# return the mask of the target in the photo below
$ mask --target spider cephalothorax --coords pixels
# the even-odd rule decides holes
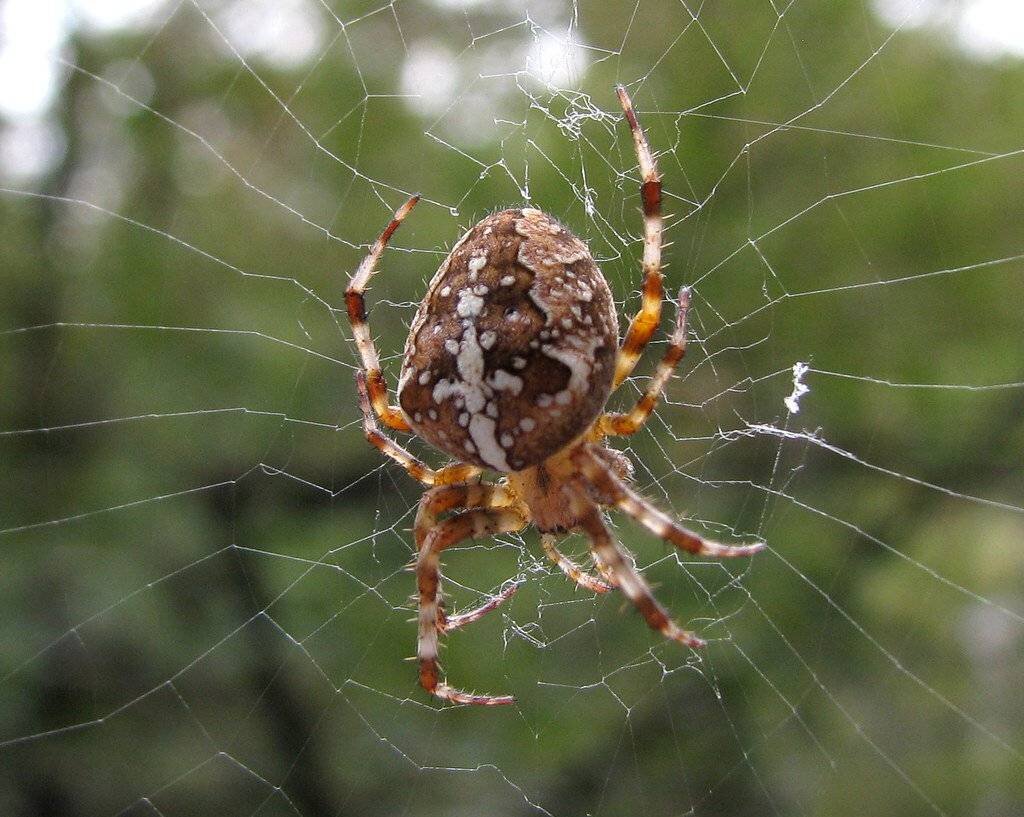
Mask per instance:
[[[639,162],[644,223],[643,302],[619,348],[617,322],[610,290],[584,243],[553,218],[533,208],[507,209],[484,218],[458,241],[433,278],[410,330],[398,390],[399,404],[392,407],[366,320],[364,291],[389,238],[419,199],[414,196],[397,212],[354,275],[345,296],[363,368],[356,373],[367,439],[427,486],[415,522],[419,608],[418,662],[421,686],[439,698],[455,702],[491,705],[512,703],[513,697],[469,694],[442,683],[438,664],[438,635],[477,620],[509,597],[518,585],[512,584],[480,608],[454,616],[444,614],[440,591],[440,552],[461,540],[520,530],[531,523],[541,532],[544,551],[576,583],[597,593],[617,587],[633,602],[652,628],[693,648],[705,642],[673,623],[610,533],[601,509],[616,506],[665,540],[690,553],[718,557],[749,556],[764,547],[761,543],[729,546],[709,541],[673,522],[629,487],[632,466],[624,455],[603,445],[604,436],[632,434],[644,424],[685,348],[689,290],[680,291],[675,329],[656,373],[632,411],[621,414],[603,412],[608,396],[629,375],[659,323],[662,298],[660,182],[654,160],[624,87],[616,90],[632,132]],[[375,416],[395,431],[413,432],[457,461],[434,471],[379,431]],[[589,575],[557,550],[554,533],[576,530],[587,535],[601,580]],[[478,480],[483,468],[505,475],[497,485]]]

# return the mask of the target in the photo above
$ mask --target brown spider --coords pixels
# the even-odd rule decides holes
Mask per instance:
[[[347,309],[363,366],[356,374],[367,440],[429,488],[422,497],[414,524],[419,608],[418,657],[420,685],[438,698],[458,703],[493,705],[513,703],[514,697],[471,694],[451,687],[439,677],[438,636],[478,619],[515,593],[513,584],[480,608],[446,617],[440,598],[440,552],[463,540],[521,530],[531,521],[541,533],[545,553],[575,583],[596,593],[619,587],[655,630],[692,648],[703,647],[706,642],[673,622],[612,536],[602,516],[602,508],[615,506],[667,541],[688,553],[716,557],[750,556],[763,548],[763,542],[733,547],[709,541],[680,526],[629,487],[632,466],[625,455],[602,444],[606,435],[631,435],[643,426],[685,349],[689,290],[680,291],[676,322],[665,353],[644,394],[629,413],[604,413],[607,398],[628,377],[659,324],[663,297],[661,186],[656,164],[625,88],[615,89],[633,135],[639,165],[644,222],[643,299],[619,349],[617,320],[610,289],[583,242],[547,214],[531,208],[503,210],[480,221],[458,241],[431,281],[408,335],[398,389],[399,405],[391,405],[366,317],[364,291],[391,236],[419,199],[415,195],[400,208],[354,274],[346,292]],[[374,414],[389,428],[415,434],[458,461],[434,471],[380,431]],[[554,533],[579,530],[587,536],[601,580],[589,575],[556,549]],[[505,475],[497,485],[476,479],[485,468]]]

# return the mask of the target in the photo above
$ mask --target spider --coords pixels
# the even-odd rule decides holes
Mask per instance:
[[[604,412],[611,393],[629,376],[659,324],[663,297],[661,187],[657,165],[624,86],[615,89],[632,134],[640,171],[644,237],[642,303],[619,348],[617,319],[609,287],[584,243],[545,212],[527,207],[494,212],[475,225],[457,242],[433,278],[409,331],[398,386],[398,405],[392,405],[367,320],[364,292],[388,241],[420,198],[414,195],[395,214],[350,280],[345,302],[363,367],[356,374],[365,437],[428,488],[420,501],[414,527],[418,597],[418,668],[421,687],[441,700],[460,704],[497,705],[514,703],[514,697],[467,693],[443,681],[438,661],[438,637],[477,620],[509,598],[519,585],[514,582],[477,609],[447,616],[441,600],[440,552],[462,541],[537,527],[546,555],[576,584],[597,594],[620,588],[654,630],[693,649],[706,643],[671,620],[604,521],[603,510],[614,506],[683,552],[712,557],[746,557],[763,549],[763,543],[729,546],[706,540],[676,523],[629,487],[632,465],[625,455],[603,444],[606,435],[631,435],[643,426],[685,350],[689,289],[680,290],[675,324],[666,351],[645,392],[628,413]],[[376,418],[391,430],[413,433],[457,460],[435,471],[381,431]],[[556,534],[574,531],[587,536],[599,578],[586,572],[557,549]],[[480,480],[484,468],[503,476],[495,485]]]

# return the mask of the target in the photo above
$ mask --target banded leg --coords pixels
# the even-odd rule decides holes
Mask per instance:
[[[660,538],[671,543],[681,550],[697,555],[718,558],[728,558],[752,556],[765,548],[763,541],[745,545],[730,546],[704,539],[699,535],[676,523],[650,502],[636,493],[589,452],[581,448],[574,456],[574,461],[585,478],[605,501],[616,506]]]
[[[624,413],[606,413],[600,419],[600,429],[604,434],[625,435],[633,434],[642,427],[656,406],[676,366],[686,353],[686,320],[689,304],[689,288],[683,287],[679,292],[675,327],[669,339],[669,345],[653,377],[644,393],[630,412]]]
[[[625,88],[620,85],[615,89],[631,131],[638,159],[641,182],[640,188],[644,220],[643,287],[641,308],[631,322],[618,355],[613,385],[617,387],[628,377],[659,324],[663,294],[663,278],[661,270],[661,256],[663,223],[661,209],[661,183],[656,163],[644,133],[634,112],[631,100]]]
[[[370,278],[374,273],[377,264],[392,235],[419,200],[419,196],[413,196],[399,209],[376,241],[351,278],[345,294],[346,306],[355,341],[365,370],[370,402],[375,412],[386,426],[399,431],[411,431],[400,407],[389,404],[388,390],[380,366],[378,354],[369,329],[364,294]]]
[[[544,533],[541,537],[542,546],[551,561],[555,563],[568,578],[584,589],[596,593],[606,593],[613,589],[611,585],[587,573],[574,562],[559,551],[555,544],[556,537],[552,534]]]
[[[643,616],[650,627],[660,632],[666,637],[693,648],[705,647],[706,642],[691,632],[679,627],[655,598],[646,582],[626,557],[606,526],[596,505],[590,501],[579,499],[587,504],[584,512],[579,515],[580,526],[589,538],[596,558],[606,565],[614,577],[618,586]]]
[[[451,687],[440,679],[438,660],[438,595],[441,578],[440,567],[440,552],[463,540],[519,530],[526,525],[526,519],[519,513],[511,509],[484,509],[480,508],[463,512],[441,522],[428,533],[418,554],[416,569],[419,598],[419,626],[417,655],[419,666],[419,682],[424,689],[438,698],[456,703],[482,705],[503,705],[515,702],[513,696],[493,696],[468,693]]]
[[[496,595],[492,596],[488,601],[476,608],[451,616],[444,615],[443,607],[439,607],[439,616],[442,625],[441,632],[448,633],[478,620],[488,613],[494,610],[514,595],[518,589],[521,581],[509,580]]]
[[[366,372],[357,370],[355,375],[361,410],[363,414],[363,428],[366,439],[381,452],[397,462],[415,479],[428,486],[441,485],[464,482],[480,473],[480,467],[466,463],[456,463],[437,470],[432,469],[401,446],[382,433],[376,423],[368,391]]]
[[[616,586],[616,580],[608,566],[600,560],[592,549],[591,553],[591,557],[599,574],[600,574],[602,578],[610,587],[615,588]]]
[[[414,525],[414,533],[417,550],[422,548],[430,531],[437,527],[439,515],[455,509],[494,508],[504,508],[516,503],[514,498],[504,487],[478,483],[474,484],[446,485],[433,488],[424,493],[419,505]],[[450,632],[475,621],[494,609],[515,594],[519,587],[519,582],[510,581],[494,596],[477,608],[456,615],[446,616],[443,605],[443,596],[439,584],[437,593],[438,605],[438,629],[442,632]]]
[[[428,533],[437,526],[440,515],[456,509],[497,508],[505,508],[517,503],[515,497],[503,486],[480,483],[464,484],[440,485],[423,492],[414,522],[414,534],[417,551],[421,549]]]

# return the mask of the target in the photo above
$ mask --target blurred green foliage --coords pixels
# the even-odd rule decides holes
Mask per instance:
[[[1022,532],[1021,505],[1024,389],[903,388],[888,383],[976,385],[1023,382],[1024,67],[1018,60],[972,60],[931,29],[890,33],[860,0],[788,6],[751,1],[702,5],[696,22],[682,3],[574,3],[577,40],[591,44],[571,92],[553,92],[524,73],[524,48],[549,36],[530,16],[492,5],[452,13],[423,3],[335,4],[314,59],[289,67],[231,52],[212,22],[187,3],[134,31],[74,33],[56,114],[68,140],[64,159],[38,187],[0,194],[3,293],[0,303],[0,538],[5,592],[0,619],[0,814],[479,815],[1009,814],[1022,812]],[[439,710],[414,685],[409,533],[419,488],[362,441],[351,376],[355,360],[340,296],[348,275],[407,191],[426,199],[401,229],[371,292],[372,324],[393,375],[412,309],[449,244],[488,210],[528,198],[585,237],[627,311],[636,305],[639,223],[632,146],[609,89],[628,81],[661,164],[669,205],[668,285],[695,284],[694,331],[685,371],[651,430],[626,443],[644,493],[718,537],[763,536],[772,550],[747,565],[686,564],[622,520],[618,530],[670,608],[713,641],[701,656],[663,645],[614,599],[585,598],[545,566],[534,535],[468,547],[447,559],[452,604],[466,606],[517,573],[530,577],[507,609],[452,639],[444,665],[457,684],[520,698],[505,711]],[[439,48],[458,77],[448,105],[427,115],[400,92],[406,62],[423,47]],[[784,414],[794,362],[812,363],[800,415]],[[104,83],[131,93],[136,73],[153,81],[144,107]]]

